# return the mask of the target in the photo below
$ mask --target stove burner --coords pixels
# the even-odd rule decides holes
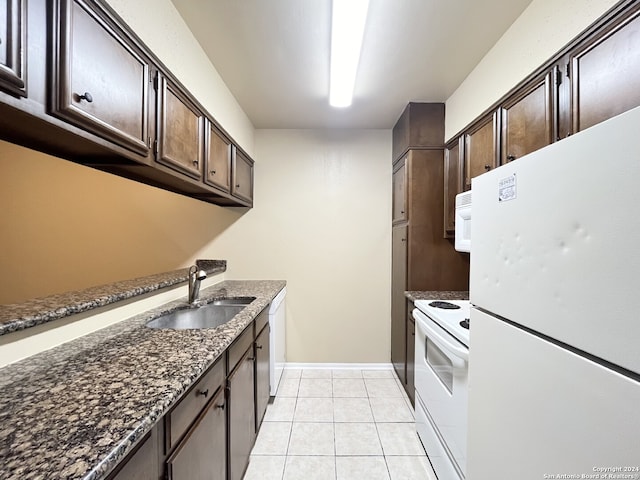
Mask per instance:
[[[443,301],[434,301],[429,304],[429,306],[436,308],[453,310],[462,308],[458,305],[456,305],[449,302]]]
[[[467,318],[460,322],[460,326],[466,329],[469,329],[470,322],[471,321]]]

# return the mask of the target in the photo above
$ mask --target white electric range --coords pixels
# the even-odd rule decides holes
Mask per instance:
[[[468,300],[417,300],[412,314],[416,323],[415,350],[416,428],[439,480],[459,480],[465,478],[466,462],[469,332],[470,304]]]

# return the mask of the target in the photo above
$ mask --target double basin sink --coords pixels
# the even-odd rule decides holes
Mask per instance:
[[[146,326],[150,328],[159,329],[198,329],[215,328],[227,322],[233,318],[256,298],[254,297],[239,297],[235,298],[225,298],[217,299],[205,304],[199,305],[186,305],[172,312],[147,322]]]

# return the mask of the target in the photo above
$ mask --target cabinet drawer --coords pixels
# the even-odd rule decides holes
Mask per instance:
[[[268,311],[269,310],[269,306],[267,306],[256,318],[254,322],[255,322],[255,330],[256,336],[259,334],[268,322],[269,318]]]
[[[141,155],[147,155],[149,148],[148,125],[148,104],[149,66],[147,60],[123,37],[82,0],[63,0],[59,3],[60,26],[54,56],[57,60],[52,81],[54,97],[53,111],[55,115]]]
[[[228,349],[228,372],[232,372],[236,365],[250,346],[252,345],[254,338],[253,323],[246,327],[244,331]]]
[[[222,356],[214,365],[177,404],[166,416],[166,424],[167,450],[173,448],[199,414],[216,392],[219,387],[223,384],[225,376],[225,367],[224,356]]]

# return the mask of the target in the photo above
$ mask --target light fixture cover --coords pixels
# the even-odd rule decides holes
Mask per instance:
[[[351,105],[362,44],[369,3],[369,0],[332,0],[331,64],[330,71],[330,87],[329,104],[335,107],[346,107]]]

